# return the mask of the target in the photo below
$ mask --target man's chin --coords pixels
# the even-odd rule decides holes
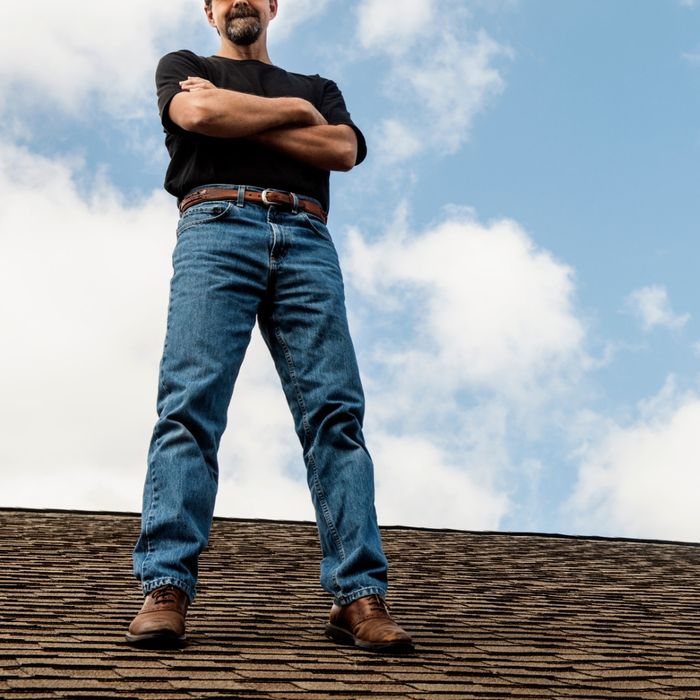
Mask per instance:
[[[259,22],[253,18],[243,18],[234,20],[227,25],[227,37],[235,44],[245,46],[251,45],[260,37],[262,30]]]

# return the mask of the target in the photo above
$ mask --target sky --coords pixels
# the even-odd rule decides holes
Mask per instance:
[[[700,302],[697,277],[700,244],[700,3],[693,0],[401,0],[284,0],[270,31],[272,62],[291,71],[320,74],[337,82],[370,147],[367,161],[350,172],[333,174],[330,226],[344,270],[349,316],[367,398],[365,433],[374,460],[379,524],[700,541]],[[159,56],[184,47],[208,56],[218,49],[216,34],[205,23],[200,0],[171,0],[166,4],[124,0],[116,4],[36,1],[1,5],[0,18],[6,37],[0,45],[0,329],[0,506],[139,511],[164,336],[177,208],[161,187],[167,159],[155,102],[153,72]],[[222,516],[314,520],[301,452],[273,365],[256,331],[236,387],[220,452],[220,484],[216,513]]]

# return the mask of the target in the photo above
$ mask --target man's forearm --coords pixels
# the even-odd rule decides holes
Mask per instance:
[[[213,137],[236,138],[252,136],[272,129],[295,125],[303,126],[325,124],[325,120],[310,103],[303,99],[291,97],[269,98],[212,87],[196,89],[184,90],[173,97],[169,107],[169,116],[177,125],[186,130]]]
[[[263,145],[286,154],[304,163],[324,170],[335,171],[348,171],[355,165],[357,156],[357,138],[353,129],[346,125],[321,125],[315,126],[274,128],[251,137]]]

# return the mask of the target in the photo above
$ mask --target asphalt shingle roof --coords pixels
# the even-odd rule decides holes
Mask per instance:
[[[331,601],[318,585],[319,544],[313,523],[215,519],[209,550],[202,556],[199,595],[188,616],[189,646],[177,651],[137,650],[124,644],[124,631],[142,601],[130,571],[130,553],[138,531],[138,515],[2,509],[0,513],[0,697],[7,699],[72,698],[367,698],[537,698],[700,699],[700,545],[676,543],[396,528],[381,528],[391,567],[389,600],[394,616],[415,638],[418,653],[409,657],[383,657],[330,643],[322,634]]]

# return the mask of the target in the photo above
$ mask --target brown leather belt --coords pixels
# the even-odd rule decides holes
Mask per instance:
[[[243,197],[244,201],[267,206],[278,206],[285,207],[291,210],[298,209],[313,215],[322,220],[325,225],[327,221],[327,214],[320,205],[309,199],[294,194],[290,192],[268,189],[262,191],[246,189]],[[192,206],[206,201],[219,200],[238,200],[239,194],[239,189],[213,188],[204,188],[191,193],[183,198],[179,206],[180,212],[184,212]]]

